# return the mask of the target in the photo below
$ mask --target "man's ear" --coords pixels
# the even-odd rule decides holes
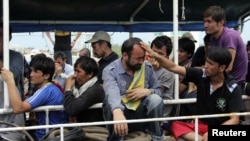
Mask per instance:
[[[48,80],[50,76],[50,74],[44,74],[46,80]]]
[[[227,69],[226,65],[220,65],[219,68],[221,72],[227,71],[225,70]]]
[[[122,55],[123,58],[127,58],[128,56],[129,55],[125,52],[123,52]]]

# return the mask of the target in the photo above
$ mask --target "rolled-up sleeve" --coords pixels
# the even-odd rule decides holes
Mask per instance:
[[[160,84],[151,64],[150,64],[146,62],[146,75],[145,88],[152,89],[152,93],[155,94],[160,95],[158,96],[162,97],[161,88]]]

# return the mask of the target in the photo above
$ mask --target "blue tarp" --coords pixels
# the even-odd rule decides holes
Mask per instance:
[[[38,32],[45,31],[60,30],[75,31],[90,32],[94,32],[100,30],[104,30],[108,32],[162,32],[173,31],[173,24],[167,23],[142,23],[126,25],[105,24],[30,24],[16,23],[12,23],[11,25],[13,32],[17,33],[20,32]],[[203,31],[204,29],[203,22],[198,22],[196,23],[190,23],[180,24],[179,26],[179,30],[182,31]],[[238,22],[236,21],[229,21],[231,22],[227,22],[227,26],[231,28],[238,26]]]

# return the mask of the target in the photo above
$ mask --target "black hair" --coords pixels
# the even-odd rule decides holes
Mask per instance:
[[[180,38],[179,41],[179,48],[183,49],[183,50],[189,54],[191,54],[189,57],[189,59],[191,59],[194,53],[195,47],[195,45],[193,41],[188,38]]]
[[[39,70],[43,72],[43,74],[49,74],[50,76],[48,80],[50,83],[52,80],[52,78],[54,74],[55,70],[55,65],[53,59],[45,56],[45,55],[41,53],[42,54],[35,55],[32,59],[30,63],[30,67],[34,68],[35,70]]]
[[[203,15],[204,19],[205,17],[209,17],[211,16],[213,20],[216,20],[214,21],[219,22],[223,20],[226,22],[226,18],[225,13],[223,8],[219,6],[211,6],[207,9],[206,10]]]
[[[210,41],[211,35],[210,34],[206,34],[203,39],[204,43],[205,46],[209,46],[210,45]]]
[[[156,48],[160,49],[166,47],[166,53],[168,57],[171,53],[172,51],[172,43],[171,39],[167,36],[159,36],[157,37],[153,40],[151,44],[151,48],[152,48],[154,44]]]
[[[98,65],[96,61],[92,58],[85,56],[81,56],[83,57],[79,57],[76,61],[74,65],[74,69],[75,68],[78,66],[80,66],[80,68],[84,70],[87,74],[93,73],[93,76],[96,76],[98,72]]]
[[[219,64],[220,65],[225,65],[226,67],[226,69],[229,65],[232,59],[232,55],[231,54],[227,49],[220,47],[210,47],[212,48],[208,48],[206,54],[206,58],[207,58]]]
[[[61,58],[64,60],[67,58],[65,53],[61,51],[56,51],[54,54],[54,59]]]
[[[140,41],[141,42],[143,41],[139,38],[135,37],[131,38],[130,38],[124,41],[122,45],[121,52],[124,53],[124,52],[128,54],[128,56],[130,56],[133,49],[133,46],[136,44],[140,45]]]

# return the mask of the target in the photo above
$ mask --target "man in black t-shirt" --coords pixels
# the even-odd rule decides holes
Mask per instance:
[[[55,31],[55,39],[53,40],[50,34],[50,32],[46,32],[46,34],[49,39],[53,45],[54,47],[54,53],[59,52],[57,51],[61,51],[65,53],[67,57],[66,61],[68,65],[69,64],[72,65],[72,56],[71,52],[72,46],[73,48],[77,40],[81,35],[81,32],[77,32],[75,39],[71,41],[71,32],[69,31]]]

